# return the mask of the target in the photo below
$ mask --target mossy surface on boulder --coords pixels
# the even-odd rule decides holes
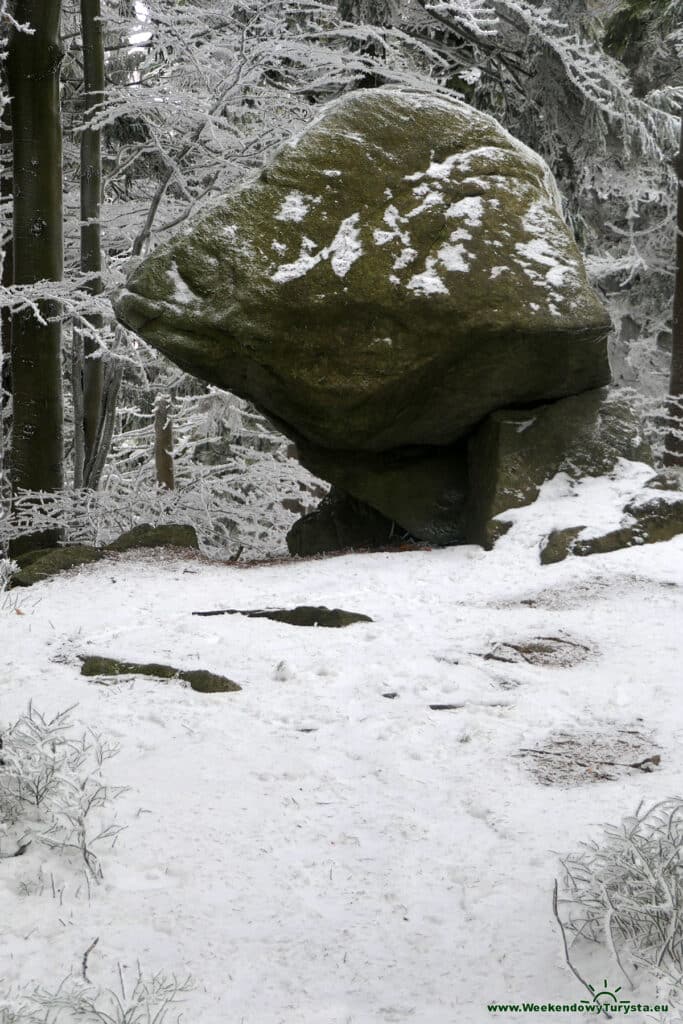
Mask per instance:
[[[156,678],[170,680],[177,679],[189,682],[192,689],[204,693],[241,691],[241,686],[226,677],[203,670],[188,670],[178,669],[168,665],[156,663],[136,663],[100,656],[87,656],[82,658],[81,674],[87,676],[109,676],[126,675],[151,676]]]
[[[191,525],[181,524],[166,524],[155,526],[148,524],[140,524],[130,530],[125,532],[106,546],[105,550],[117,552],[122,552],[137,548],[152,548],[169,546],[198,549],[199,545],[196,531]]]
[[[159,248],[138,267],[114,305],[121,320],[188,372],[249,399],[298,437],[330,450],[383,451],[408,445],[446,445],[459,439],[489,412],[506,405],[548,400],[602,385],[609,380],[606,343],[609,319],[587,280],[579,252],[561,214],[557,191],[546,163],[488,116],[461,102],[414,91],[388,88],[354,92],[329,106],[298,139],[282,147],[260,178],[217,202],[185,232]]]
[[[20,569],[11,577],[11,587],[27,587],[59,573],[73,568],[77,566],[91,563],[100,560],[103,556],[102,550],[84,545],[70,545],[68,546],[33,550],[18,556],[15,560]]]
[[[543,483],[561,471],[573,477],[599,476],[612,471],[619,459],[650,462],[653,454],[642,436],[639,419],[633,411],[628,396],[604,388],[589,391],[529,410],[500,410],[490,415],[473,434],[469,443],[469,495],[466,530],[467,540],[491,547],[499,526],[491,520],[507,509],[523,506],[535,500]]]

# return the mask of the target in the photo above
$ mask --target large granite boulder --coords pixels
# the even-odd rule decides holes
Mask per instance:
[[[455,452],[453,466],[444,467],[444,452],[492,411],[507,406],[545,402],[603,385],[609,378],[606,343],[609,319],[587,281],[580,255],[563,219],[554,182],[545,162],[486,115],[456,100],[389,88],[356,92],[328,106],[299,138],[283,147],[259,178],[221,199],[182,234],[158,249],[136,269],[115,305],[119,318],[187,371],[253,401],[302,447],[308,465],[425,540],[448,539],[462,503],[461,451]],[[406,508],[406,490],[386,475],[383,452],[392,468],[401,463],[418,478],[430,477],[431,506],[420,487],[413,490],[420,504]],[[379,455],[379,461],[369,458],[350,473],[348,466],[361,452]]]

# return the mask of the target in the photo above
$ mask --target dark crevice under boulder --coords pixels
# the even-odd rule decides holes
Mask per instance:
[[[369,530],[369,510],[374,510],[390,524],[397,524],[390,537],[410,536],[434,544],[450,544],[464,541],[463,520],[468,484],[467,446],[465,441],[440,448],[413,446],[381,453],[327,450],[299,440],[297,447],[300,462],[316,475],[331,482],[337,496],[334,514],[329,505],[325,506],[337,521],[343,522],[341,547],[381,546],[384,541],[375,539],[374,534],[382,531],[378,517],[373,522],[376,526]],[[361,516],[365,520],[366,544],[362,543]],[[354,536],[360,528],[361,536]]]

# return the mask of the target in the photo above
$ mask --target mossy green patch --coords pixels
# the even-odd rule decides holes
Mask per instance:
[[[608,553],[636,545],[664,542],[683,533],[683,498],[657,497],[644,499],[635,498],[624,507],[625,519],[619,527],[604,534],[585,538],[581,538],[584,527],[573,527],[551,533],[541,551],[541,564],[550,564],[564,560],[568,555],[583,556]]]
[[[196,531],[191,525],[181,524],[165,524],[157,526],[152,526],[148,524],[140,524],[121,535],[106,546],[106,550],[117,552],[122,552],[137,548],[151,548],[169,546],[198,549],[199,545]]]
[[[71,545],[62,547],[33,550],[17,557],[16,561],[19,566],[19,571],[14,574],[11,581],[11,587],[27,587],[44,580],[54,575],[81,565],[87,564],[100,560],[103,556],[102,550],[84,545]]]
[[[168,665],[156,663],[136,663],[100,656],[87,656],[82,658],[81,674],[87,676],[114,676],[123,675],[150,676],[160,679],[172,680],[176,679],[189,682],[192,689],[204,693],[233,692],[242,690],[239,685],[226,677],[203,670],[188,670],[178,669]]]

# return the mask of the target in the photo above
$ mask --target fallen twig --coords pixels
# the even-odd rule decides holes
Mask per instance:
[[[85,982],[89,982],[87,974],[88,959],[89,955],[99,942],[99,937],[96,937],[90,945],[85,951],[82,958],[82,976]]]
[[[555,878],[553,893],[553,912],[559,926],[563,943],[566,963],[576,978],[583,986],[589,994],[591,998],[591,1003],[594,999],[594,993],[589,985],[583,978],[573,964],[570,958],[568,945],[564,926],[559,915],[558,906],[558,882]],[[604,1007],[600,1007],[600,1012],[604,1013],[606,1019],[612,1019],[612,1015]]]

